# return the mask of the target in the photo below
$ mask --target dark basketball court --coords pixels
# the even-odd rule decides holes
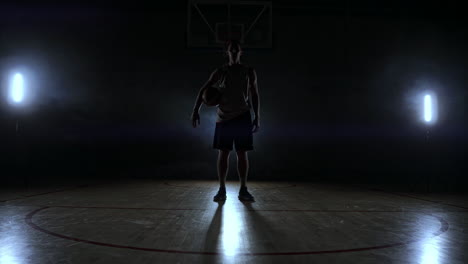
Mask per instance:
[[[468,114],[466,17],[460,4],[398,1],[224,1],[188,0],[147,3],[106,4],[70,3],[0,3],[0,166],[0,264],[53,263],[412,263],[433,264],[468,262],[468,182],[467,178]]]

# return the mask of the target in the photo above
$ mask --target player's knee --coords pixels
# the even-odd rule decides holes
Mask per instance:
[[[236,151],[238,158],[246,158],[247,156],[247,151],[245,150],[238,150]]]
[[[229,156],[230,152],[230,150],[228,149],[219,149],[219,154],[223,156]]]

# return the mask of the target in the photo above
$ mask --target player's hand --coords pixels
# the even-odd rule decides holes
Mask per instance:
[[[200,124],[200,116],[198,112],[193,112],[191,117],[192,125],[195,129],[197,125],[197,122],[199,126]]]
[[[252,123],[253,127],[253,128],[252,132],[254,133],[258,131],[260,127],[259,122],[259,118],[257,117],[255,117]]]

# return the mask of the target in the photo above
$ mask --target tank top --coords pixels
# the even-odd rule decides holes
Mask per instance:
[[[249,98],[248,87],[249,80],[248,73],[249,67],[243,64],[236,64],[230,65],[226,64],[219,68],[218,68],[225,77],[224,86],[219,88],[222,94],[217,110],[217,118],[216,122],[223,122],[237,117],[250,110],[251,107]]]

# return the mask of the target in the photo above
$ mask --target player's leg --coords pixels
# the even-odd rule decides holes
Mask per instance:
[[[216,123],[215,133],[213,141],[213,148],[214,148],[219,150],[217,162],[217,167],[218,177],[220,185],[218,192],[213,198],[214,201],[224,201],[226,198],[226,190],[225,186],[229,165],[229,156],[231,149],[232,151],[233,140],[231,132],[229,130],[229,122],[225,122],[221,123]]]
[[[247,155],[247,151],[245,150],[236,150],[237,156],[237,172],[239,173],[239,177],[241,182],[241,186],[239,192],[239,200],[244,201],[254,201],[254,197],[247,191],[247,175],[249,171],[249,159]]]
[[[230,150],[228,149],[220,149],[219,151],[217,163],[217,169],[220,186],[220,188],[225,188],[225,184],[228,170],[229,166],[229,160]]]
[[[252,120],[251,122],[250,112],[243,114],[236,125],[236,134],[234,138],[234,144],[236,149],[237,157],[237,165],[239,176],[241,183],[239,194],[239,199],[243,201],[254,201],[254,197],[247,191],[247,187],[246,185],[248,172],[250,166],[248,157],[247,152],[253,150]]]
[[[247,150],[236,150],[237,154],[237,164],[239,176],[241,183],[241,184],[238,197],[241,201],[254,201],[254,197],[248,192],[246,184],[249,166],[249,163],[247,154]]]
[[[241,187],[245,187],[246,185],[247,178],[249,167],[248,155],[246,150],[236,150],[237,156],[237,167],[239,178],[241,182]]]
[[[229,158],[230,150],[228,149],[219,149],[219,151],[217,163],[217,167],[218,175],[220,186],[218,191],[214,197],[213,198],[214,201],[218,202],[226,200],[227,196],[226,195],[226,189],[225,185],[229,164]]]
[[[232,134],[229,129],[230,129],[229,122],[220,122],[216,124],[213,142],[213,148],[219,150],[217,162],[217,169],[220,187],[224,188],[226,180],[229,164],[228,166],[230,152],[232,149],[233,141]]]

